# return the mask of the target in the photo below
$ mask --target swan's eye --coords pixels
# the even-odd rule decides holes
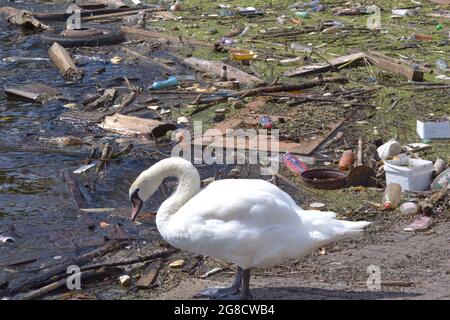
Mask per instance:
[[[135,201],[138,200],[140,201],[139,194],[138,196],[139,188],[137,189],[132,193],[130,201],[131,200],[133,204],[134,205],[135,205]]]

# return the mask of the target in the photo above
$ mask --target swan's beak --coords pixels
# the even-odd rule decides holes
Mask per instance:
[[[138,196],[131,198],[132,204],[131,221],[134,221],[141,209],[143,205],[143,202]]]

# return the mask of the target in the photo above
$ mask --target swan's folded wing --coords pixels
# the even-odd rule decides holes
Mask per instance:
[[[242,224],[250,223],[253,227],[264,226],[268,227],[272,225],[291,223],[299,223],[299,217],[296,211],[298,208],[294,200],[286,193],[274,185],[264,180],[254,180],[241,179],[237,180],[221,180],[213,182],[190,200],[181,208],[177,214],[180,218],[183,214],[193,219],[204,220],[221,222],[238,221]]]

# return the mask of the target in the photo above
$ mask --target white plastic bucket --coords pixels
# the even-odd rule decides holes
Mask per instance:
[[[390,161],[385,161],[384,167],[386,175],[386,184],[392,183],[396,183],[401,184],[402,190],[417,191],[425,191],[430,189],[432,177],[433,165],[432,161],[423,160],[417,159],[409,159],[409,166],[400,166],[388,163]]]

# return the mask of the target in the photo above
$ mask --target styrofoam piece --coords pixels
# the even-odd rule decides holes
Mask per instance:
[[[421,139],[450,139],[450,120],[438,121],[423,121],[417,120],[417,126],[416,130]]]

